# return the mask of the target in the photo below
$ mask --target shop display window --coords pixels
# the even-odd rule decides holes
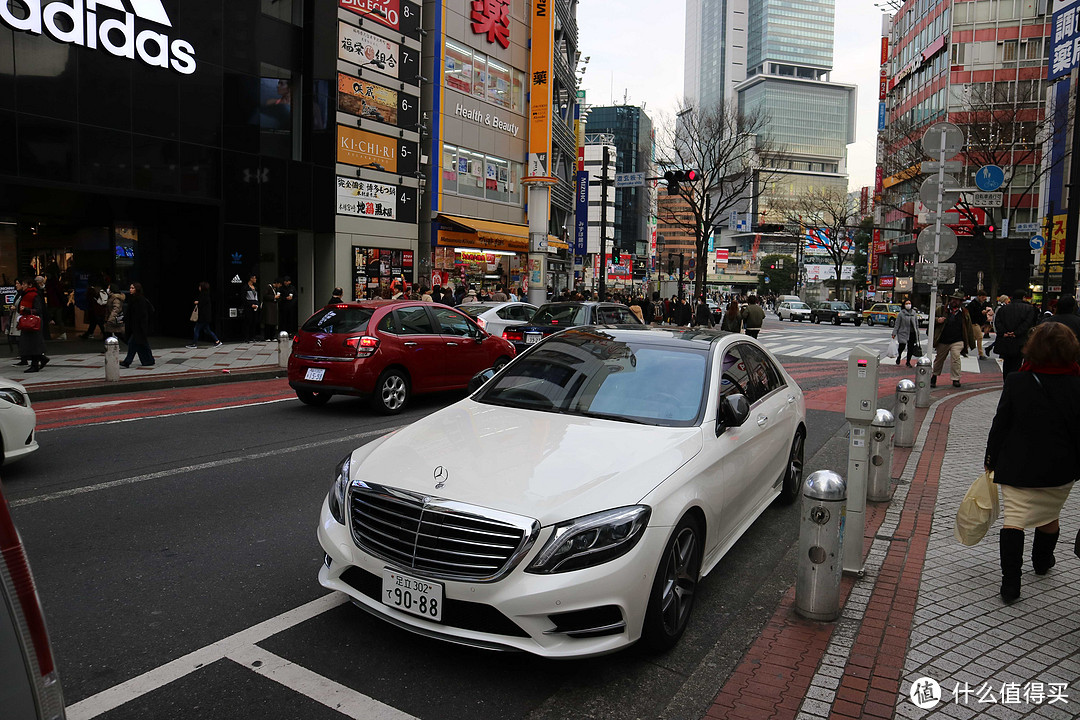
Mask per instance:
[[[524,164],[444,144],[443,148],[442,167],[443,191],[500,202],[518,204],[522,203],[522,193],[520,180],[524,172]]]
[[[449,192],[456,193],[458,188],[458,166],[457,148],[449,145],[444,145],[442,156],[442,183],[444,192]]]
[[[512,107],[511,96],[511,69],[493,60],[488,62],[487,89],[487,100],[492,103],[508,109]]]
[[[458,190],[459,194],[481,198],[485,198],[485,156],[480,153],[476,153],[460,148],[458,161],[459,177]],[[461,173],[464,168],[465,172]]]
[[[446,45],[445,66],[445,82],[446,86],[465,93],[472,94],[473,78],[473,54],[469,49],[448,41]]]
[[[486,56],[480,53],[473,52],[473,95],[481,99],[485,98],[488,74],[488,61]]]

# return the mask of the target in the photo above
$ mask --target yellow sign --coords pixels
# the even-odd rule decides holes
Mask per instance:
[[[398,95],[396,91],[339,72],[338,76],[339,84],[338,104],[341,110],[361,117],[393,125],[397,124]]]
[[[385,172],[396,172],[398,163],[397,152],[397,144],[395,139],[378,134],[338,125],[338,138],[337,161],[356,166],[369,166],[377,163]]]
[[[912,166],[883,180],[882,184],[884,188],[888,188],[892,186],[914,177],[920,174],[921,164],[919,165]]]
[[[1049,241],[1042,255],[1042,267],[1045,271],[1045,265],[1048,260],[1050,264],[1050,271],[1056,273],[1062,273],[1065,259],[1066,229],[1066,215],[1053,216]]]
[[[437,242],[439,246],[462,247],[470,247],[479,250],[498,250],[524,253],[529,251],[529,239],[494,233],[483,232],[473,233],[466,233],[439,229]]]
[[[527,174],[523,181],[553,179],[551,165],[552,125],[552,70],[554,39],[554,10],[551,0],[534,0],[532,6],[532,28],[530,62],[531,67],[530,84],[530,125]]]

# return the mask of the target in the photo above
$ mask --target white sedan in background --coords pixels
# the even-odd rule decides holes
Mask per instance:
[[[810,320],[811,309],[806,303],[802,302],[787,301],[779,304],[776,312],[779,319],[781,320],[799,321]]]
[[[317,536],[326,556],[318,578],[323,586],[346,593],[357,606],[386,621],[420,634],[480,648],[526,651],[553,659],[611,653],[641,640],[654,651],[673,647],[688,625],[698,584],[774,500],[790,504],[800,495],[807,421],[802,391],[777,361],[753,337],[698,329],[630,329],[623,326],[581,326],[567,329],[530,348],[463,400],[353,451],[341,461],[321,512]]]
[[[524,324],[530,321],[538,308],[534,305],[522,302],[502,302],[484,301],[458,305],[457,309],[470,316],[486,332],[497,337],[502,337],[503,330],[507,327]]]
[[[37,450],[38,444],[35,437],[36,413],[32,408],[29,396],[24,386],[12,380],[0,379],[0,449],[2,453],[0,460],[5,465],[21,458]]]

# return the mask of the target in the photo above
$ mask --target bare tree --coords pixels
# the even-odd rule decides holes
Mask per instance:
[[[698,266],[695,275],[694,295],[704,294],[707,242],[710,232],[729,211],[745,206],[775,174],[775,159],[780,155],[768,132],[769,119],[763,114],[743,115],[736,105],[721,102],[712,106],[694,107],[681,104],[675,121],[662,128],[658,140],[661,169],[695,170],[696,178],[680,185],[679,194],[689,204],[690,212],[677,214],[663,209],[665,222],[684,227],[694,238]]]
[[[780,214],[790,231],[797,236],[799,243],[807,233],[815,233],[817,244],[826,251],[835,271],[835,287],[839,296],[843,289],[843,265],[854,255],[855,246],[848,234],[850,230],[858,226],[861,220],[857,201],[848,194],[845,187],[825,186],[773,204],[770,209]]]

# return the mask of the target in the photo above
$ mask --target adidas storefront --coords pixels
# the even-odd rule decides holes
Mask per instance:
[[[211,283],[216,329],[227,337],[239,337],[238,296],[248,274],[257,273],[261,285],[289,274],[299,291],[298,314],[301,319],[324,300],[337,277],[319,278],[318,261],[335,253],[335,130],[333,100],[336,88],[337,3],[293,0],[0,0],[0,273],[5,287],[17,276],[47,272],[60,275],[66,289],[73,289],[76,311],[65,322],[80,321],[88,285],[99,281],[141,282],[156,308],[154,332],[182,337],[190,333],[189,312],[198,282]]]

